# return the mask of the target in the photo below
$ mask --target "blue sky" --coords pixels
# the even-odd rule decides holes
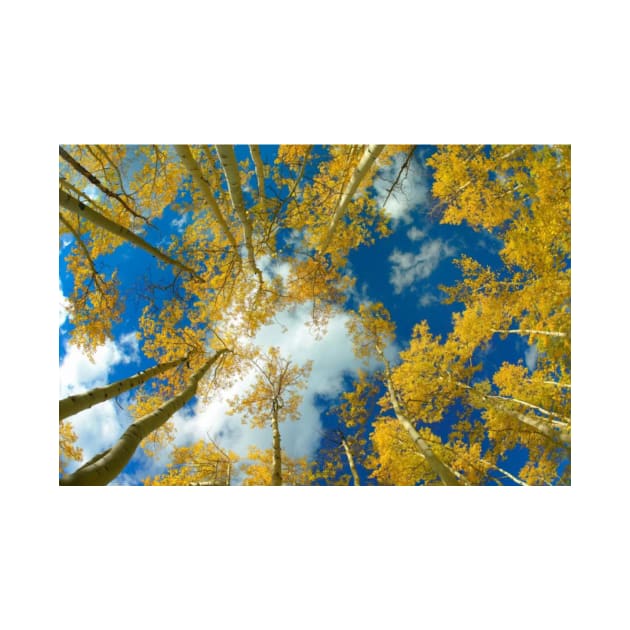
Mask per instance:
[[[499,264],[500,240],[463,226],[440,225],[432,209],[436,201],[431,197],[432,171],[423,163],[435,147],[418,146],[400,188],[388,198],[385,208],[391,220],[392,234],[369,247],[361,247],[350,254],[350,266],[357,282],[347,304],[355,309],[361,301],[383,302],[396,322],[397,340],[389,355],[394,362],[397,350],[404,348],[416,323],[427,319],[433,334],[446,335],[451,328],[451,315],[460,305],[444,305],[439,285],[452,285],[461,275],[452,261],[464,253],[493,268]],[[325,430],[335,420],[325,414],[323,400],[332,405],[362,365],[354,356],[346,330],[347,314],[337,314],[330,321],[326,333],[320,340],[311,334],[306,325],[310,308],[306,305],[291,312],[280,313],[277,324],[264,327],[255,340],[263,349],[275,344],[298,365],[313,359],[313,369],[302,401],[300,421],[281,424],[282,445],[290,457],[316,457]],[[60,322],[59,335],[60,397],[116,381],[154,364],[143,356],[136,334],[139,316],[145,302],[137,289],[145,275],[166,286],[172,279],[171,267],[159,270],[151,256],[127,243],[102,260],[106,267],[118,270],[126,305],[122,321],[113,327],[114,338],[96,352],[94,364],[68,341],[72,324],[64,313],[64,296],[70,293],[72,280],[66,270],[64,258],[71,245],[70,237],[61,243],[59,283]],[[250,443],[261,448],[271,448],[271,429],[252,429],[226,413],[229,398],[247,387],[251,380],[247,378],[205,406],[195,399],[173,417],[178,430],[175,445],[184,445],[209,437],[244,458]],[[113,401],[104,402],[71,418],[84,453],[84,462],[109,446],[131,421],[126,409],[134,390]],[[522,360],[533,369],[537,350],[520,337],[510,336],[505,340],[494,338],[486,354],[481,378],[491,373],[505,360]],[[168,447],[157,458],[148,458],[139,450],[114,484],[138,485],[144,477],[163,472],[170,451]],[[165,246],[171,234],[181,230],[190,217],[184,196],[181,210],[168,209],[145,238],[158,246]],[[381,204],[406,155],[401,154],[374,180],[373,193]],[[504,467],[516,475],[523,459],[517,454]],[[263,162],[268,163],[276,153],[272,145],[262,149]],[[236,146],[237,159],[248,156],[247,147]],[[451,422],[447,419],[437,431],[445,437]],[[264,271],[269,274],[271,261],[260,261]],[[366,471],[360,467],[362,483],[368,482]]]

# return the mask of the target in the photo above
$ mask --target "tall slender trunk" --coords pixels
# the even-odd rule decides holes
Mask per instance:
[[[266,200],[265,187],[265,180],[263,163],[261,158],[259,146],[257,145],[250,145],[250,151],[254,164],[258,183],[259,201],[261,205],[261,209],[264,209],[264,205]]]
[[[218,351],[193,375],[189,384],[181,393],[162,405],[156,410],[131,424],[111,448],[96,456],[80,468],[59,480],[59,485],[106,485],[118,476],[132,457],[142,440],[165,423],[174,413],[185,405],[196,393],[199,382],[217,360],[228,350],[223,349]]]
[[[479,460],[493,469],[498,471],[505,476],[513,481],[518,485],[527,486],[527,484],[517,477],[513,475],[504,469],[482,458]]]
[[[151,378],[161,374],[181,364],[188,357],[184,357],[168,362],[157,365],[134,375],[118,381],[107,386],[95,388],[87,392],[67,397],[59,401],[59,416],[60,422],[67,417],[74,415],[97,404],[104,402],[144,383]]]
[[[202,278],[196,274],[196,272],[189,267],[177,261],[153,246],[137,235],[125,227],[115,222],[94,210],[82,202],[60,189],[59,192],[59,202],[60,206],[73,213],[83,217],[95,225],[115,235],[128,241],[141,248],[156,258],[166,263],[174,266],[191,275],[201,282]]]
[[[400,424],[404,427],[431,468],[439,477],[443,485],[452,485],[456,486],[461,485],[456,476],[433,452],[429,445],[419,434],[411,422],[402,411],[397,401],[396,395],[391,383],[387,378],[387,387],[390,399],[394,408],[395,414]]]
[[[480,470],[480,468],[473,463],[478,461],[483,464],[489,468],[496,470],[500,472],[507,477],[519,485],[525,486],[527,484],[507,471],[481,457],[477,460],[470,457],[464,456],[471,464],[474,467]],[[462,457],[462,453],[457,451],[451,447],[447,445],[441,445],[445,448],[456,455]],[[483,473],[486,469],[481,469]],[[466,485],[470,485],[467,481]]]
[[[500,409],[527,426],[534,428],[536,432],[540,433],[546,437],[553,441],[558,441],[567,449],[571,449],[571,437],[568,427],[561,428],[557,430],[544,419],[520,413],[504,407],[500,407]]]
[[[551,417],[559,418],[559,420],[550,420],[551,423],[558,426],[562,426],[566,427],[570,424],[570,420],[564,416],[547,410],[541,407],[516,398],[497,395],[489,395],[486,397],[493,399],[516,403],[538,411],[544,415]]]
[[[421,437],[402,409],[391,380],[391,372],[389,364],[382,351],[377,348],[382,360],[385,365],[385,383],[394,412],[399,423],[403,426],[410,436],[418,449],[425,459],[433,471],[440,479],[443,485],[450,485],[457,486],[461,485],[455,473],[435,455],[428,443]]]
[[[568,333],[556,331],[546,331],[527,329],[513,329],[505,330],[495,329],[491,329],[493,333],[506,334],[516,334],[524,336],[533,335],[540,335],[560,337],[566,337]]]
[[[354,485],[357,486],[361,485],[358,473],[355,465],[353,456],[345,439],[342,438],[341,443],[344,449],[345,453],[350,469],[353,479]]]
[[[343,192],[339,200],[335,210],[328,230],[320,246],[320,252],[324,253],[328,248],[343,214],[361,182],[380,153],[383,149],[385,145],[368,145],[365,150],[351,178]]]
[[[188,146],[184,145],[175,145],[174,148],[180,159],[191,175],[195,184],[200,190],[204,198],[209,205],[213,215],[236,254],[238,254],[238,245],[231,232],[213,194],[208,183],[202,174],[198,164],[194,158]]]
[[[274,400],[274,407],[272,413],[272,419],[271,424],[272,428],[273,448],[272,480],[272,485],[277,486],[282,486],[282,472],[281,449],[281,438],[279,428],[278,414],[276,405]]]
[[[233,147],[229,145],[216,145],[216,150],[228,183],[228,190],[233,208],[242,223],[244,239],[250,267],[257,276],[261,285],[263,284],[263,278],[262,273],[258,267],[255,258],[254,248],[252,238],[253,233],[251,222],[246,212],[240,182],[237,163]]]
[[[561,383],[554,381],[543,381],[544,384],[552,385],[561,388],[566,388],[571,389],[571,384],[569,383]]]

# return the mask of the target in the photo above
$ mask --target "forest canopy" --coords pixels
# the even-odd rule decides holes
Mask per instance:
[[[570,145],[172,145],[63,145],[59,147],[60,339],[59,480],[60,485],[569,485],[571,437],[571,298]]]

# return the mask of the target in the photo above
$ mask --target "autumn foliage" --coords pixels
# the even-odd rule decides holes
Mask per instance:
[[[571,413],[571,294],[570,146],[439,146],[425,162],[434,181],[426,220],[466,226],[499,242],[499,264],[489,268],[465,253],[455,261],[459,279],[442,289],[444,300],[455,308],[449,333],[436,335],[419,310],[410,338],[402,338],[386,304],[358,299],[349,255],[391,235],[393,225],[373,190],[381,171],[414,155],[413,146],[355,145],[280,145],[272,159],[256,145],[246,149],[224,145],[65,145],[60,148],[59,238],[69,243],[64,262],[73,284],[68,299],[71,342],[91,358],[124,316],[130,299],[140,302],[142,312],[137,325],[141,349],[152,368],[77,399],[60,402],[60,484],[106,484],[117,477],[137,451],[167,459],[165,473],[144,479],[145,485],[553,485],[570,483]],[[262,350],[252,344],[256,333],[283,311],[308,305],[311,332],[323,336],[332,315],[345,314],[356,356],[365,366],[329,405],[319,448],[311,458],[292,458],[282,447],[283,422],[300,422],[300,405],[313,365],[299,364],[273,347]],[[177,447],[173,415],[195,397],[207,403],[247,377],[251,384],[227,402],[234,422],[271,430],[272,439],[265,449],[253,444],[241,457],[208,438]],[[70,473],[71,463],[83,461],[71,415],[127,391],[132,422],[110,447]],[[490,348],[520,337],[537,354],[534,369],[516,359],[493,367],[485,361]],[[123,252],[146,259],[146,271],[133,286],[124,286],[111,256]],[[167,208],[180,214],[182,228],[163,238],[156,226]]]

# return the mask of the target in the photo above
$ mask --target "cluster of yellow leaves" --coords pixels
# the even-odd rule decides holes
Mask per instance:
[[[426,485],[439,484],[439,480],[425,459],[417,449],[407,431],[394,419],[386,417],[380,417],[374,423],[371,435],[372,451],[366,461],[366,466],[372,470],[371,477],[377,480],[380,485]],[[422,436],[434,439],[433,434],[427,429],[421,429]]]
[[[539,456],[531,460],[525,464],[519,473],[519,478],[528,485],[536,486],[541,485],[549,485],[559,479],[557,462],[553,457],[545,456],[545,451],[541,450]]]
[[[161,362],[172,360],[190,353],[203,352],[204,344],[200,329],[181,324],[184,318],[188,316],[184,311],[185,305],[179,300],[173,299],[164,302],[157,316],[149,306],[145,307],[139,321],[140,330],[144,342],[143,351],[146,356]]]
[[[108,189],[121,196],[134,212],[148,221],[161,215],[164,209],[175,199],[183,171],[178,161],[173,159],[171,148],[154,145],[73,145],[70,150],[79,163],[100,180]],[[111,213],[110,217],[120,224],[138,231],[147,225],[144,220],[133,215],[120,203],[101,195]]]
[[[289,360],[282,358],[278,347],[271,347],[262,357],[252,357],[249,361],[254,366],[256,377],[254,382],[244,394],[235,396],[230,400],[228,414],[233,415],[240,415],[242,422],[249,422],[251,426],[261,428],[269,425],[274,414],[279,422],[286,419],[297,420],[299,416],[298,410],[302,397],[298,390],[305,389],[312,366],[311,360],[301,367],[294,365]]]
[[[483,146],[457,145],[440,146],[437,152],[427,160],[427,164],[435,170],[433,189],[433,195],[445,205],[442,222],[456,225],[464,221],[475,228],[501,228],[503,224],[525,207],[520,189],[527,175],[521,159],[526,147],[507,145],[492,147],[487,155]]]
[[[338,452],[336,457],[329,452],[325,452],[323,461],[318,463],[313,463],[311,471],[311,485],[340,486],[346,486],[351,485],[351,475],[343,472],[344,465],[341,456]]]
[[[83,454],[82,449],[75,444],[78,438],[70,423],[65,420],[60,423],[59,430],[59,472],[63,473],[68,465],[70,460],[81,461]]]
[[[320,258],[306,258],[308,259],[291,261],[290,270],[285,287],[284,301],[287,305],[311,303],[311,317],[309,324],[315,332],[323,332],[330,317],[344,300],[347,292],[354,284],[354,278],[344,274],[338,269],[333,267]]]
[[[527,401],[547,411],[547,415],[568,419],[570,415],[570,400],[569,389],[561,387],[553,380],[549,380],[543,370],[536,370],[530,374],[528,368],[520,364],[516,365],[504,362],[494,375],[492,380],[498,389],[500,394],[514,399]]]
[[[368,360],[372,357],[375,351],[379,354],[384,352],[387,346],[395,340],[395,326],[389,313],[382,303],[376,303],[366,304],[362,303],[357,311],[348,321],[347,328],[353,343],[354,352],[357,357]]]
[[[113,271],[109,279],[94,275],[87,278],[85,283],[76,280],[71,294],[67,296],[68,304],[68,315],[72,323],[71,336],[71,343],[82,350],[91,360],[97,348],[105,343],[111,336],[112,326],[121,320],[121,315],[124,305],[119,298],[116,271]],[[68,260],[69,271],[80,266],[74,266],[74,260]],[[83,272],[78,272],[74,278],[84,277]]]
[[[301,168],[304,162],[308,157],[311,151],[311,145],[279,145],[276,159],[275,161],[277,165],[282,165],[291,170],[297,173]]]
[[[434,337],[430,332],[427,321],[415,325],[408,348],[400,352],[401,363],[393,369],[391,379],[409,414],[427,424],[441,421],[449,408],[462,394],[461,383],[466,383],[480,367],[471,367],[469,362],[470,356],[469,348],[450,335],[443,343],[440,337]],[[390,405],[385,400],[382,407],[386,408]]]
[[[241,471],[244,475],[242,486],[272,486],[273,449],[260,449],[254,446],[249,446],[247,457],[240,465]],[[307,458],[290,458],[283,450],[281,459],[282,463],[282,486],[302,486],[311,485],[313,478],[310,465]]]
[[[373,381],[369,379],[368,374],[363,370],[359,369],[352,389],[341,393],[339,404],[331,410],[338,418],[341,423],[348,429],[352,429],[359,426],[365,425],[369,417],[370,406],[369,401],[375,398],[378,392],[378,387]]]
[[[189,446],[183,446],[174,448],[171,455],[171,459],[164,474],[151,478],[147,478],[143,481],[143,485],[168,486],[213,485],[222,486],[229,485],[236,464],[239,460],[237,455],[232,452],[226,453],[213,442],[208,442],[201,440]]]
[[[426,162],[435,169],[434,195],[445,207],[441,222],[456,224],[465,221],[475,228],[484,228],[500,235],[505,244],[501,254],[507,264],[540,274],[546,270],[563,268],[566,257],[570,255],[570,146],[541,147],[501,145],[492,147],[487,152],[483,147],[457,146],[442,147]]]
[[[73,288],[68,298],[68,312],[73,325],[71,333],[72,343],[81,349],[91,358],[96,348],[110,338],[112,325],[120,320],[124,304],[119,295],[119,285],[115,269],[108,276],[96,268],[96,259],[112,251],[116,245],[113,238],[101,238],[89,232],[85,233],[85,227],[77,217],[65,216],[60,224],[60,236],[71,236],[73,245],[66,257],[67,268],[73,278]]]

